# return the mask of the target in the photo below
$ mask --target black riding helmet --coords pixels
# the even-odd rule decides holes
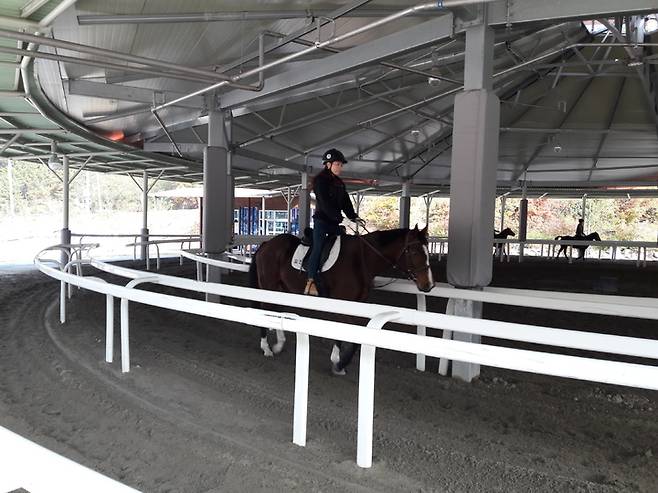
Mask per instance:
[[[349,162],[345,158],[342,152],[334,148],[332,148],[323,153],[323,164],[330,163],[335,161],[339,161],[345,164],[345,163]]]

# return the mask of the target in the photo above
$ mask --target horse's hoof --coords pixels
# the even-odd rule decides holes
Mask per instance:
[[[279,354],[283,349],[283,343],[279,344],[277,342],[272,348],[272,352],[275,354]]]
[[[273,357],[274,355],[274,353],[270,350],[269,349],[267,350],[263,349],[263,355],[266,357]]]
[[[337,376],[344,376],[347,374],[346,373],[345,369],[339,369],[337,364],[332,364],[332,374],[336,375]]]

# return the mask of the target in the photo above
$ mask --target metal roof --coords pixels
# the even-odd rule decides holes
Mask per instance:
[[[49,160],[51,141],[56,140],[58,153],[67,153],[74,167],[118,173],[143,173],[194,183],[202,180],[202,152],[207,140],[207,115],[210,104],[233,114],[233,175],[241,177],[241,185],[269,180],[272,188],[299,183],[300,168],[320,165],[322,151],[338,146],[351,161],[344,171],[352,188],[388,193],[400,190],[403,180],[410,180],[414,195],[447,189],[450,181],[452,104],[464,78],[464,31],[478,15],[478,7],[466,6],[440,11],[424,10],[384,23],[385,17],[415,4],[389,0],[358,0],[346,5],[341,2],[300,2],[137,0],[131,1],[69,0],[3,0],[0,13],[0,73],[0,155],[35,162]],[[647,33],[642,40],[631,27],[640,25],[646,14],[658,11],[657,0],[584,0],[555,3],[538,1],[508,2],[500,0],[490,3],[489,22],[495,30],[494,88],[502,103],[498,180],[499,190],[514,190],[522,180],[534,194],[548,191],[603,192],[611,186],[655,185],[658,180],[658,122],[655,90],[658,34]],[[306,54],[267,69],[261,91],[222,87],[210,98],[198,95],[156,112],[184,156],[175,158],[175,148],[150,109],[218,82],[252,70],[258,65],[258,38],[264,35],[266,65],[305,49]],[[43,32],[41,44],[30,45],[31,38],[15,36],[22,21],[25,33]],[[363,32],[315,50],[308,48],[358,29]],[[595,33],[586,28],[582,19],[599,19]],[[257,76],[241,79],[240,84],[256,84]],[[30,60],[24,56],[26,49],[38,50]],[[37,25],[51,13],[50,26]]]

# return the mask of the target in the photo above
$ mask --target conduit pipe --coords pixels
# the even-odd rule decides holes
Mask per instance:
[[[418,5],[401,11],[360,27],[354,30],[332,38],[323,42],[318,41],[313,46],[306,49],[283,57],[277,60],[237,75],[232,77],[230,81],[235,82],[306,55],[315,51],[391,22],[398,19],[424,10],[450,8],[458,6],[480,3],[487,3],[495,0],[476,1],[472,0],[440,0],[437,2],[427,3]],[[229,85],[229,81],[223,81],[194,92],[158,106],[153,109],[154,112],[188,99],[225,86]]]
[[[161,61],[124,53],[120,53],[105,49],[51,38],[46,38],[25,33],[16,32],[4,29],[0,29],[0,37],[30,42],[30,46],[39,45],[44,45],[68,50],[83,53],[100,56],[125,62],[140,64],[149,67],[156,67],[188,76],[193,73],[206,79],[228,81],[232,78],[228,76],[210,71],[203,70],[167,62]],[[245,86],[230,84],[237,88],[251,90],[251,86]],[[121,66],[123,70],[128,70],[130,67]]]
[[[84,59],[30,50],[26,50],[8,47],[0,46],[0,53],[6,53],[20,55],[30,58],[39,58],[76,64],[80,65],[119,70],[123,71],[170,78],[196,82],[213,82],[212,78],[203,76],[202,80],[199,76],[187,75],[176,73],[166,72],[144,68],[140,68],[127,65],[111,63],[106,61],[98,62],[88,59]]]
[[[108,15],[78,15],[78,25],[100,25],[133,24],[178,23],[236,21],[267,20],[326,18],[333,13],[327,10],[312,10],[276,10],[231,12],[227,11],[195,13],[173,14]],[[365,10],[357,10],[350,12],[344,16],[352,18],[383,17],[397,11],[394,9],[369,9]],[[431,14],[425,12],[416,12],[415,16],[426,16]]]

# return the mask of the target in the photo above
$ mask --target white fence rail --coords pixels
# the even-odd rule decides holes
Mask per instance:
[[[268,328],[294,332],[297,336],[293,430],[293,442],[303,446],[306,442],[306,408],[308,400],[309,335],[361,344],[357,452],[357,464],[362,467],[370,467],[372,460],[372,432],[374,401],[375,351],[377,347],[404,352],[529,372],[658,390],[658,366],[547,353],[449,340],[387,330],[380,328],[389,321],[449,331],[470,332],[504,339],[658,359],[658,341],[620,336],[598,334],[478,319],[470,319],[390,306],[324,299],[279,292],[267,292],[268,303],[312,310],[346,314],[371,319],[366,327],[305,317],[290,313],[281,313],[207,302],[135,289],[138,284],[153,283],[195,292],[215,294],[227,297],[259,301],[265,297],[263,291],[231,285],[204,282],[123,268],[94,260],[88,261],[91,265],[104,271],[131,279],[126,286],[107,283],[98,278],[77,276],[50,266],[46,260],[37,257],[34,262],[42,272],[60,281],[104,294],[107,298],[106,339],[106,359],[111,362],[114,324],[113,313],[114,298],[121,298],[121,351],[122,371],[129,371],[129,301]],[[623,299],[618,304],[595,302],[587,309],[602,313],[658,319],[658,307],[655,300],[637,299]],[[558,305],[561,310],[568,304],[564,298],[537,294],[525,296],[526,306]],[[488,300],[506,297],[499,293],[447,289],[458,297],[483,296]],[[66,296],[63,288],[60,295],[62,322],[65,318]],[[227,262],[227,269],[236,266]]]
[[[458,289],[444,283],[437,283],[432,291],[425,293],[419,292],[414,283],[403,279],[392,280],[387,278],[375,277],[375,284],[382,283],[376,289],[392,292],[408,294],[416,297],[417,312],[426,312],[426,297],[455,298],[498,304],[535,308],[589,313],[637,318],[658,319],[658,301],[652,298],[630,297],[528,290],[505,288],[486,287],[481,290]],[[557,340],[566,336],[576,337],[576,332],[549,328],[550,334],[558,338],[534,339],[535,331],[528,332],[517,324],[498,332],[482,332],[478,330],[478,320],[476,319],[464,329],[463,324],[455,331],[550,345],[561,345]],[[196,262],[198,282],[203,280],[201,265],[220,267],[224,269],[245,272],[249,270],[249,265],[211,259],[192,252],[180,251],[180,256]],[[420,371],[425,371],[425,355],[418,352],[416,368]],[[443,375],[447,374],[448,360],[444,358],[440,361],[439,372]],[[417,335],[425,335],[426,327],[422,321],[416,324]],[[587,339],[577,348],[596,350]],[[452,329],[444,327],[443,337],[449,340],[452,336]],[[359,316],[355,313],[348,310],[335,312],[345,315]],[[540,329],[535,326],[526,326],[535,329]]]
[[[592,246],[601,260],[603,252],[609,250],[608,258],[613,261],[618,259],[617,252],[623,249],[636,250],[636,266],[646,266],[647,258],[647,252],[651,250],[658,250],[658,242],[626,241],[593,241],[571,240],[529,239],[523,241],[511,238],[505,239],[495,239],[494,244],[502,244],[503,248],[498,255],[501,261],[510,260],[511,248],[514,244],[520,263],[524,256],[518,254],[523,251],[526,257],[528,253],[528,246],[539,246],[539,252],[535,249],[529,251],[535,256],[553,258],[556,254],[558,246],[567,246],[569,263],[573,262],[573,251],[576,246]],[[440,258],[448,253],[448,239],[431,237],[429,241],[429,247],[430,253],[435,253]]]

